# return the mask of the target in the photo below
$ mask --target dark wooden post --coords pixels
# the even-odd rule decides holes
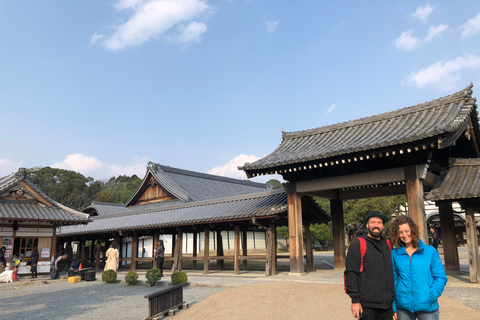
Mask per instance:
[[[130,270],[132,271],[136,271],[136,264],[138,256],[138,243],[139,237],[137,233],[134,233],[132,237],[131,248],[131,257]]]
[[[242,235],[242,254],[243,256],[247,256],[248,253],[247,248],[247,230],[243,230]],[[247,260],[245,259],[242,264],[243,270],[246,271],[247,269]]]
[[[160,232],[159,230],[155,230],[154,232],[153,239],[153,244],[152,261],[153,267],[156,268],[156,266],[155,251],[159,243]]]
[[[209,227],[205,227],[204,236],[204,255],[203,259],[204,263],[204,274],[208,274],[209,272],[209,237],[210,229]]]
[[[268,228],[266,228],[266,276],[270,276],[276,274],[275,260],[276,262],[275,249],[275,227],[273,223],[270,223]]]
[[[335,268],[344,268],[346,255],[345,248],[345,242],[344,221],[343,202],[339,199],[330,200],[332,223],[333,242],[334,256],[334,262]]]
[[[234,245],[234,274],[239,274],[240,272],[239,262],[240,242],[239,240],[240,236],[240,226],[236,224],[234,228],[235,232]]]
[[[472,283],[476,283],[480,281],[480,270],[478,245],[476,231],[476,224],[474,212],[474,208],[467,204],[465,209],[466,225],[466,231],[469,263],[470,280]]]
[[[418,166],[416,165],[404,167],[405,175],[407,198],[409,215],[419,228],[420,237],[424,243],[428,244],[428,234],[426,222],[424,202],[424,197],[423,182],[420,180],[418,172]]]
[[[306,268],[307,272],[310,272],[315,271],[314,260],[313,250],[312,241],[312,237],[310,229],[310,224],[307,224],[304,226],[305,230],[305,238],[306,258]]]
[[[102,240],[101,238],[97,238],[96,251],[96,261],[95,259],[96,272],[99,272],[100,270],[100,262],[101,244]]]
[[[194,230],[193,237],[193,257],[195,258],[197,257],[197,253],[198,241],[197,243],[198,236],[199,234],[195,231]],[[196,270],[197,265],[197,261],[195,260],[193,260],[192,263],[192,269],[195,270]]]
[[[95,261],[95,240],[93,239],[91,240],[90,253],[90,266],[93,266]]]
[[[183,230],[179,230],[177,234],[176,245],[175,245],[173,261],[172,266],[172,272],[177,271],[181,271],[182,269],[181,261],[182,257],[183,234]]]
[[[82,267],[85,266],[85,239],[81,239],[80,242],[80,262],[82,265]]]
[[[296,183],[286,183],[288,207],[288,215],[290,254],[290,273],[299,274],[304,273],[303,244],[302,216],[301,197],[296,191]]]
[[[217,257],[220,256],[224,256],[223,243],[223,238],[221,232],[222,231],[217,231]],[[217,258],[217,270],[223,270],[224,268],[224,260],[218,260]]]
[[[442,243],[444,255],[445,267],[446,272],[459,272],[460,268],[457,244],[456,243],[454,218],[452,204],[451,202],[442,202],[438,204],[442,235]]]
[[[57,255],[57,239],[56,230],[56,226],[54,226],[53,231],[53,233],[51,247],[50,252],[51,250],[51,258],[53,257],[55,259]],[[40,252],[39,253],[40,255]]]

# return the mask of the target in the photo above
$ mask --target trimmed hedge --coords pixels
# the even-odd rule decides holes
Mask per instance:
[[[172,284],[175,285],[187,282],[188,278],[185,272],[180,271],[176,271],[172,273],[171,278]]]
[[[149,286],[153,286],[157,283],[156,282],[160,280],[162,276],[161,271],[160,269],[156,268],[151,268],[153,269],[149,269],[146,274],[146,285]]]
[[[102,273],[102,281],[104,281],[108,283],[113,283],[116,281],[117,277],[117,272],[113,270],[107,270]]]
[[[129,271],[125,277],[125,282],[129,285],[133,285],[137,284],[138,280],[138,274],[134,271]]]

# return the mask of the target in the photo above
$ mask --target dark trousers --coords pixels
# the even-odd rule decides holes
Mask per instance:
[[[372,308],[362,307],[363,309],[363,314],[362,320],[389,320],[393,319],[393,314],[394,314],[392,309],[382,309]]]
[[[157,257],[156,260],[157,264],[157,268],[161,270],[162,276],[163,274],[163,269],[164,257]]]

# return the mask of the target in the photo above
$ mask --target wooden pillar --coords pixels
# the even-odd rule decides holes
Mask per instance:
[[[96,272],[99,272],[100,270],[100,262],[101,244],[102,240],[101,238],[97,238],[96,251],[96,257],[95,262]]]
[[[117,247],[119,254],[119,259],[122,259],[124,257],[123,254],[123,245],[124,247],[123,241],[124,237],[123,236],[119,236],[117,246],[119,247]],[[124,264],[125,263],[121,260],[119,260],[118,266],[119,270]]]
[[[95,260],[95,240],[93,239],[91,239],[90,254],[90,258],[89,256],[90,260],[89,262],[91,267],[92,265],[93,267]]]
[[[240,272],[239,262],[240,242],[239,240],[240,236],[240,226],[236,224],[234,228],[235,232],[234,241],[234,274],[239,274]]]
[[[176,234],[174,233],[172,233],[172,255],[175,251],[176,243],[175,244],[176,240]]]
[[[428,235],[425,212],[424,201],[424,195],[423,182],[420,180],[418,170],[419,170],[417,165],[405,167],[405,176],[407,197],[408,205],[408,209],[409,215],[419,228],[420,238],[426,244],[428,244]]]
[[[194,230],[193,237],[193,257],[196,258],[198,253],[197,254],[198,241],[197,243],[198,236],[199,234],[195,231]],[[195,260],[193,260],[192,263],[192,269],[195,270],[196,270],[197,265],[197,261]]]
[[[131,257],[130,270],[132,271],[136,271],[136,264],[138,256],[138,243],[139,237],[137,233],[134,233],[132,237],[131,248]]]
[[[209,237],[210,229],[209,227],[205,227],[204,236],[204,255],[203,259],[204,263],[204,274],[208,274],[209,272]]]
[[[217,231],[217,235],[216,239],[217,245],[217,257],[220,256],[224,256],[223,243],[222,234],[221,236],[221,231]],[[217,270],[223,270],[224,268],[224,260],[218,260],[217,258]]]
[[[155,256],[155,251],[159,243],[160,232],[159,230],[155,230],[153,236],[153,247],[152,260],[152,264],[153,268],[156,268],[157,266]]]
[[[273,223],[270,223],[268,228],[266,230],[266,276],[270,276],[276,274],[275,260],[276,262],[275,247],[275,227]]]
[[[85,239],[81,239],[80,242],[80,262],[82,265],[82,267],[86,265],[85,262],[86,262],[85,255],[86,248],[85,247]]]
[[[183,270],[182,269],[182,262],[181,264],[182,256],[183,235],[183,230],[179,230],[177,234],[176,245],[175,245],[173,261],[172,266],[172,272],[179,271]]]
[[[301,197],[296,191],[296,183],[291,182],[287,184],[286,183],[288,207],[288,219],[289,231],[290,273],[295,274],[300,274],[304,273],[303,244],[302,216]]]
[[[476,224],[474,212],[473,207],[467,205],[465,209],[466,225],[466,232],[468,252],[469,264],[470,280],[472,283],[476,283],[480,281],[480,271],[479,254],[477,238],[476,231]]]
[[[56,231],[56,227],[55,224],[53,230],[53,234],[51,246],[50,252],[51,250],[51,258],[55,259],[57,255],[57,238]],[[38,253],[41,254],[41,252]]]
[[[306,258],[306,268],[307,272],[310,272],[315,271],[314,261],[313,248],[312,241],[312,237],[310,229],[310,224],[307,224],[304,226],[305,230],[305,238]]]
[[[242,254],[243,256],[247,256],[248,251],[247,250],[247,230],[243,230],[242,235]],[[245,272],[247,269],[247,260],[243,260],[242,267]]]
[[[335,268],[344,268],[346,255],[345,248],[345,242],[344,221],[343,202],[339,199],[330,200],[332,223],[333,242],[334,258],[334,262]]]
[[[451,202],[442,202],[438,204],[442,235],[442,242],[446,272],[459,272],[460,270],[458,251],[455,234],[455,227],[453,211],[452,204]]]

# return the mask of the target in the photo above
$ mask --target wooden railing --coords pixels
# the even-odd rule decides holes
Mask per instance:
[[[186,309],[188,305],[183,301],[183,288],[186,284],[181,284],[172,286],[160,291],[145,296],[143,297],[148,298],[148,316],[144,319],[153,319],[162,316],[168,312],[169,315],[173,315],[175,310],[181,307],[184,309]]]

